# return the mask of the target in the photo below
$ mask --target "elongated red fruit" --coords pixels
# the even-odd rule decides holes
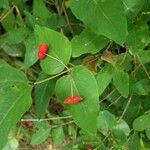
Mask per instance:
[[[48,49],[48,45],[45,43],[41,43],[43,44],[40,44],[38,50],[40,51],[38,52],[47,53]]]
[[[64,104],[74,104],[79,103],[82,99],[82,97],[78,96],[71,96],[69,97],[64,100]]]

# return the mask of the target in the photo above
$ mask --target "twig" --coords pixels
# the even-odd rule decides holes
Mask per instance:
[[[55,125],[50,128],[57,128],[61,126],[67,125],[75,122],[73,121],[68,121],[70,122],[63,123],[59,125]]]
[[[18,15],[23,26],[25,26],[23,19],[21,15],[20,11],[17,6],[14,6],[14,8],[15,8]]]
[[[51,77],[47,78],[46,79],[35,82],[34,81],[34,85],[40,84],[48,81],[55,78],[68,72],[68,70],[66,70],[58,74]],[[70,70],[71,70],[71,69],[70,68]]]
[[[29,122],[27,121],[37,122],[48,121],[53,120],[66,119],[72,118],[72,116],[65,116],[63,117],[54,117],[50,118],[38,119],[31,119],[33,118],[29,119],[21,119],[21,122],[25,122],[23,121]]]
[[[9,15],[10,12],[11,14],[12,10],[16,7],[14,6],[10,8],[5,14],[0,16],[0,22],[4,19]]]
[[[108,108],[119,101],[122,96],[119,96],[118,98],[107,107]]]
[[[70,29],[71,34],[74,36],[74,32],[71,25],[70,24],[69,18],[65,8],[64,5],[64,0],[62,3],[62,9],[64,12],[66,20]]]
[[[142,62],[139,56],[137,54],[137,57],[140,63],[143,68],[143,69],[145,72],[148,78],[150,79],[150,76],[146,68]]]
[[[127,104],[119,120],[117,121],[120,121],[123,117],[127,110],[132,99],[132,95],[131,95],[128,100]]]
[[[115,88],[113,91],[112,91],[99,102],[101,103],[102,102],[113,94],[116,90]]]

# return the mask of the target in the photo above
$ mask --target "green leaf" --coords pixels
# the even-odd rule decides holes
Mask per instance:
[[[35,37],[36,36],[32,35],[27,39],[26,38],[25,45],[26,49],[24,62],[27,67],[29,67],[33,65],[38,59],[37,54],[38,56],[38,51]]]
[[[31,142],[32,145],[35,145],[43,143],[48,137],[50,134],[50,130],[52,129],[48,128],[40,128],[39,130],[32,135]]]
[[[35,86],[35,102],[36,114],[38,118],[41,118],[45,113],[48,107],[48,105],[52,95],[53,95],[56,81],[56,79],[52,79],[54,80],[50,80],[46,82],[44,82]],[[43,80],[49,77],[49,76],[42,72],[39,75],[38,81],[41,80]]]
[[[2,42],[3,44],[7,44],[5,43],[10,44],[17,44],[24,41],[25,38],[29,35],[30,31],[28,28],[16,28],[18,29],[14,29],[8,32],[4,35],[2,37],[0,40],[0,42]]]
[[[35,30],[37,41],[38,44],[43,43],[47,43],[49,46],[48,56],[43,60],[40,63],[41,66],[43,71],[48,74],[53,75],[51,74],[56,74],[64,70],[65,67],[69,62],[71,55],[71,45],[69,41],[66,37],[55,31],[47,28],[45,27],[36,26]],[[51,58],[52,57],[54,58]]]
[[[113,137],[112,135],[112,137],[114,141],[115,141],[117,146],[123,148],[125,145],[127,141],[127,138],[125,134],[122,130],[118,129],[113,129],[112,132]]]
[[[44,0],[36,0],[35,2],[34,0],[33,7],[33,14],[38,20],[39,18],[44,20],[44,21],[48,19],[52,14],[51,13],[45,5],[46,4],[42,1]],[[42,9],[42,14],[41,12]]]
[[[6,53],[10,56],[15,57],[22,57],[24,55],[25,47],[22,43],[18,44],[5,44],[1,45],[1,47],[5,52]]]
[[[71,0],[71,4],[70,4],[72,12],[74,13],[77,18],[81,20],[97,34],[101,34],[109,38],[122,45],[125,42],[127,34],[127,22],[125,14],[124,9],[123,3],[119,0],[79,0],[81,1],[75,0]]]
[[[107,87],[111,81],[113,76],[113,72],[112,74],[113,70],[113,69],[111,65],[106,65],[108,66],[103,67],[103,69],[99,72],[98,73],[96,76],[96,78],[98,85],[99,91],[99,95],[101,95]]]
[[[126,41],[127,46],[130,48],[133,53],[137,53],[139,49],[142,49],[150,43],[149,29],[148,28],[147,24],[143,22],[139,22],[133,26],[132,27],[129,31],[129,34]]]
[[[0,8],[9,8],[9,1],[7,0],[0,0]]]
[[[115,129],[122,130],[126,136],[129,136],[130,132],[130,130],[129,126],[126,121],[122,120],[120,120],[116,123],[118,124],[113,128]]]
[[[149,79],[143,79],[138,81],[133,85],[132,89],[133,91],[133,92],[137,94],[138,95],[148,95],[150,91],[150,83]]]
[[[150,58],[149,60],[150,56],[150,50],[142,50],[138,52],[140,53],[136,54],[140,57],[140,61],[141,60],[143,64],[150,63]]]
[[[62,127],[60,127],[52,129],[51,135],[52,137],[53,145],[55,146],[60,144],[64,141],[65,137],[65,135]]]
[[[113,84],[114,84],[116,88],[123,97],[127,98],[129,94],[129,77],[128,73],[125,72],[120,68],[115,67],[114,69],[113,78]]]
[[[148,138],[150,141],[150,129],[146,129],[145,133],[146,132],[147,139]]]
[[[104,110],[106,111],[100,111],[98,119],[98,129],[105,135],[107,135],[110,129],[111,131],[113,128],[117,123],[117,121],[114,115],[109,112],[110,111]]]
[[[50,12],[43,1],[44,0],[35,0],[33,6],[33,15],[36,19],[36,23],[38,23],[40,25],[48,27],[52,29],[57,29],[57,27],[61,27],[60,26],[65,24],[65,22],[64,17],[61,16],[54,13]],[[30,14],[30,18],[33,19],[31,16]],[[42,9],[42,14],[41,12]],[[29,18],[29,15],[28,16]]]
[[[72,46],[72,55],[73,57],[77,57],[83,54],[89,53],[93,54],[99,52],[101,50],[108,44],[109,40],[103,36],[102,35],[98,35],[94,33],[89,29],[85,29],[79,36],[76,35],[72,40],[71,42]]]
[[[129,150],[141,150],[140,142],[140,138],[139,138],[137,133],[134,133],[134,134],[130,136],[128,143],[128,146]]]
[[[13,13],[11,13],[7,15],[1,22],[1,23],[3,27],[7,32],[14,29],[15,27],[16,22],[14,21],[16,21],[15,17]],[[7,9],[7,11],[8,11],[8,10]]]
[[[28,81],[25,75],[21,72],[16,69],[15,69],[10,66],[5,62],[1,60],[0,61],[0,88],[1,86],[0,93],[0,135],[4,138],[0,138],[0,150],[6,144],[7,140],[7,138],[10,128],[16,124],[22,116],[29,108],[31,104],[32,99],[31,98],[31,86],[29,86]]]
[[[145,0],[122,0],[122,2],[123,2],[126,14],[129,20],[129,21],[133,21],[133,20],[136,16],[138,13],[142,8],[144,4]]]
[[[96,81],[93,74],[87,69],[84,67],[78,66],[74,68],[70,75],[67,75],[59,79],[56,84],[56,94],[59,100],[63,103],[64,99],[72,95],[71,88],[73,92],[73,95],[80,95],[82,98],[83,96],[83,101],[75,105],[71,105],[67,107],[71,113],[76,124],[85,131],[86,131],[91,134],[96,134],[97,126],[97,120],[99,109],[99,102],[98,89]]]
[[[135,119],[133,123],[133,129],[138,131],[142,131],[150,128],[150,120],[149,122],[150,118],[150,114],[145,114]]]

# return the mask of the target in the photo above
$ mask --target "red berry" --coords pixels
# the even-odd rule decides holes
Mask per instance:
[[[48,45],[46,43],[42,43],[41,45],[40,43],[38,50],[39,48],[39,52],[47,53],[48,49]]]
[[[46,56],[46,54],[48,50],[48,45],[44,43],[42,43],[41,45],[40,43],[38,50],[39,50],[38,53],[38,58],[40,59],[44,59]]]
[[[82,97],[78,96],[71,96],[69,97],[64,100],[64,104],[74,104],[79,103],[82,99]]]
[[[87,149],[88,150],[93,150],[93,148],[89,146]]]
[[[38,58],[40,59],[44,59],[46,56],[46,54],[42,52],[39,51],[38,54]]]

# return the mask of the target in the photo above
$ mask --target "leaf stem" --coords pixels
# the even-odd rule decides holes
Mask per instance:
[[[35,82],[34,81],[34,85],[40,84],[48,81],[57,77],[61,75],[63,75],[63,74],[68,72],[68,70],[66,70],[60,73],[50,77],[43,80],[42,80]],[[71,70],[71,69],[72,68],[68,69]]]
[[[123,117],[127,110],[132,99],[132,94],[129,98],[125,108],[119,120],[117,121],[120,121]]]
[[[41,119],[31,119],[33,118],[29,119],[21,119],[21,122],[28,121],[26,122],[30,121],[35,122],[48,121],[53,120],[66,119],[72,118],[71,114],[70,116],[58,117],[47,118]]]
[[[144,71],[149,79],[150,79],[150,76],[146,68],[142,62],[139,56],[137,54],[137,57],[140,63],[143,68]]]
[[[70,122],[63,123],[59,125],[55,125],[50,128],[56,128],[66,125],[73,123],[75,122],[73,121],[68,121]]]
[[[48,57],[53,59],[59,62],[68,70],[70,69],[60,60],[48,54],[45,55],[48,56]]]

